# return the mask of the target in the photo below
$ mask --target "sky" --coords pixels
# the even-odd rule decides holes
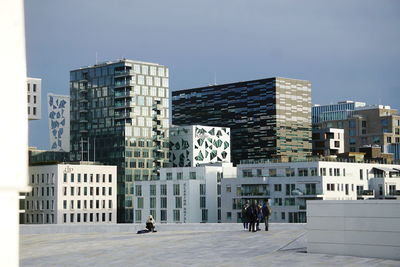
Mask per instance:
[[[27,65],[28,76],[42,78],[42,120],[29,122],[29,145],[49,150],[49,142],[46,100],[48,93],[69,94],[69,71],[80,67],[96,64],[96,54],[98,62],[111,61],[123,58],[157,63],[168,66],[170,70],[170,91],[212,85],[215,80],[219,84],[278,76],[312,81],[312,104],[329,104],[344,100],[362,101],[371,104],[383,104],[400,109],[400,1],[394,0],[337,0],[333,1],[279,0],[149,0],[145,1],[133,0],[25,0],[25,10]]]

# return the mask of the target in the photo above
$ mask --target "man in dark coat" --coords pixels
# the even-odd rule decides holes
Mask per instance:
[[[267,202],[263,204],[262,211],[264,217],[265,227],[265,231],[268,231],[269,225],[269,218],[271,215],[271,209],[268,203],[269,202]]]
[[[250,225],[249,226],[249,231],[252,232],[256,232],[255,227],[257,219],[257,205],[255,201],[253,201],[251,205],[247,208],[247,216],[249,220]]]

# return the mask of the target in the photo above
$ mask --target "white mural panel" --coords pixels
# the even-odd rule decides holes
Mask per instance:
[[[48,94],[48,110],[49,128],[50,146],[50,150],[55,151],[62,151],[69,152],[70,148],[70,96],[60,95]]]

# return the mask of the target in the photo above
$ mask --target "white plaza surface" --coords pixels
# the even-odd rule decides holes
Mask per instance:
[[[277,224],[270,224],[270,232],[261,231],[254,233],[244,231],[241,224],[169,224],[157,225],[159,232],[137,235],[136,230],[144,228],[144,225],[125,224],[121,225],[29,225],[21,226],[20,247],[20,266],[167,266],[400,266],[400,261],[381,259],[306,253],[305,224]]]

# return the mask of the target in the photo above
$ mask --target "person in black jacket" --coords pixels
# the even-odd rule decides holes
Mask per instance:
[[[269,225],[269,218],[271,215],[271,209],[267,201],[263,204],[262,211],[264,218],[265,227],[265,231],[268,231]]]
[[[257,219],[257,206],[256,201],[253,201],[251,205],[247,208],[247,216],[249,220],[250,225],[249,226],[249,232],[256,232],[255,227]]]

